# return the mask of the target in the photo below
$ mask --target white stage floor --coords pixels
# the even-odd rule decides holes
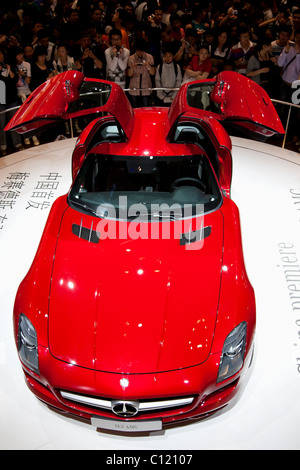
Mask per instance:
[[[255,358],[246,388],[233,405],[209,419],[146,436],[119,435],[96,431],[94,427],[57,414],[38,401],[26,386],[14,343],[12,319],[13,303],[18,286],[31,264],[51,205],[57,197],[67,192],[71,183],[71,157],[76,139],[65,140],[32,148],[0,159],[0,395],[0,449],[50,449],[145,450],[159,450],[246,449],[300,449],[300,155],[272,146],[234,137],[232,197],[240,209],[245,260],[249,277],[255,290],[257,307],[257,326]]]

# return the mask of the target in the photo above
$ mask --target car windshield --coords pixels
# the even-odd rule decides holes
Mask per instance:
[[[196,216],[202,213],[212,211],[219,207],[222,201],[222,197],[212,169],[204,155],[156,157],[150,156],[118,156],[98,154],[88,156],[79,172],[69,195],[69,204],[80,211],[87,212],[103,218],[114,218],[122,220],[130,220],[139,213],[140,217],[144,216],[146,220],[174,220]]]

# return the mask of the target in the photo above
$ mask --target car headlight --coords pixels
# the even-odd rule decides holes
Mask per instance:
[[[24,365],[35,372],[39,374],[38,353],[38,349],[37,336],[36,331],[29,319],[23,314],[20,314],[19,320],[18,337],[18,349],[20,358]]]
[[[247,326],[246,322],[242,322],[235,328],[230,332],[225,341],[224,344],[220,362],[218,375],[217,382],[220,382],[232,376],[240,370],[243,364],[244,358],[246,339]]]

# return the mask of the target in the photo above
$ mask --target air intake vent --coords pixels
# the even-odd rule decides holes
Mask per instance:
[[[90,228],[83,227],[81,221],[81,225],[75,224],[72,225],[72,233],[78,237],[92,243],[98,243],[100,238],[100,232],[93,230],[93,221]]]
[[[206,238],[211,234],[211,226],[208,226],[195,231],[191,231],[187,233],[181,234],[180,240],[180,244],[181,246],[192,243],[197,242]]]

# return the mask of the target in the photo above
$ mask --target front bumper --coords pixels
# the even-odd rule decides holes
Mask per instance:
[[[101,372],[83,368],[73,364],[68,364],[54,358],[47,348],[39,347],[40,375],[31,372],[23,365],[26,381],[29,388],[41,401],[63,413],[78,417],[93,423],[97,422],[97,418],[130,424],[147,420],[159,420],[163,427],[192,420],[200,419],[226,406],[236,395],[239,390],[251,361],[253,350],[253,345],[246,354],[243,368],[234,376],[223,382],[216,384],[220,354],[211,354],[206,362],[200,365],[180,370],[151,374],[125,374]],[[141,411],[132,418],[121,418],[115,415],[111,409],[98,407],[93,405],[93,400],[102,399],[106,402],[112,400],[137,401],[142,404],[149,401],[158,403],[185,397],[193,398],[187,404],[166,408],[155,407],[150,411]],[[87,397],[86,403],[66,398],[61,395],[61,391],[70,392],[73,396]]]

